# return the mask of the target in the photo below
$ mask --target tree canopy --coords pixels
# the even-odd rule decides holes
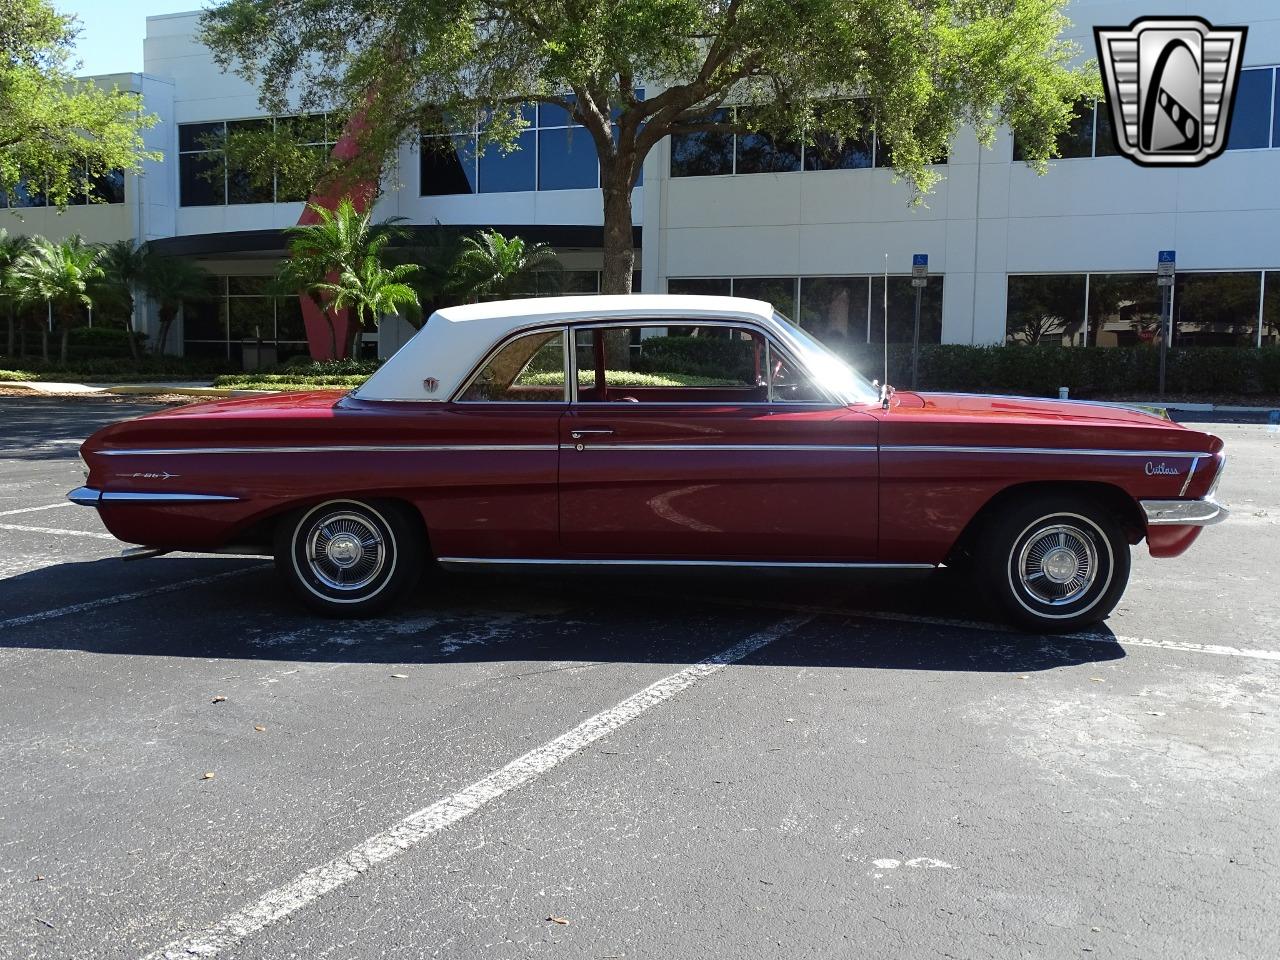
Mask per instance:
[[[74,77],[73,44],[78,31],[74,17],[57,14],[49,0],[0,0],[0,190],[11,191],[23,180],[43,191],[52,203],[60,207],[85,190],[86,182],[113,169],[138,169],[144,159],[160,159],[158,154],[146,152],[140,132],[154,124],[156,117],[144,112],[140,95],[114,89],[109,91]]]
[[[940,176],[929,161],[946,153],[954,134],[967,123],[988,143],[1001,122],[1014,128],[1027,161],[1042,169],[1079,98],[1097,93],[1098,77],[1074,43],[1062,39],[1065,0],[235,0],[225,0],[205,13],[201,33],[223,69],[235,70],[259,87],[264,106],[276,115],[328,107],[361,117],[363,156],[375,166],[424,131],[469,128],[479,116],[481,145],[510,146],[523,126],[521,104],[536,101],[560,106],[586,128],[599,154],[604,207],[605,291],[629,291],[633,264],[630,194],[646,156],[665,136],[736,127],[810,139],[816,135],[852,137],[874,128],[900,174],[922,192]],[[727,103],[748,107],[728,117],[721,110]]]

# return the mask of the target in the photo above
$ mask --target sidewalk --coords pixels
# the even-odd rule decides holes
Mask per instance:
[[[25,389],[41,395],[73,395],[82,396],[105,395],[180,395],[215,398],[222,397],[251,396],[272,392],[264,391],[216,387],[209,381],[162,381],[131,384],[105,384],[35,381],[3,381],[0,385],[7,388]]]

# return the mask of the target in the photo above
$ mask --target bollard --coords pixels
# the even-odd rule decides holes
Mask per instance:
[[[1061,400],[1065,400],[1069,399],[1069,388],[1064,386],[1059,387],[1058,394],[1058,398]]]

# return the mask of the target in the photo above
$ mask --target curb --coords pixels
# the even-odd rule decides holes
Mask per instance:
[[[102,392],[118,395],[150,395],[165,394],[217,398],[224,398],[262,395],[272,393],[277,391],[269,391],[229,388],[207,387],[169,387],[162,384],[121,385],[102,388]]]

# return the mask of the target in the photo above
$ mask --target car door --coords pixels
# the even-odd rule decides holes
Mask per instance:
[[[576,391],[560,427],[560,543],[569,558],[763,562],[872,562],[877,552],[877,420],[820,394],[805,380],[803,371],[759,330],[737,324],[698,322],[698,327],[654,327],[637,323],[582,326],[573,330]]]

